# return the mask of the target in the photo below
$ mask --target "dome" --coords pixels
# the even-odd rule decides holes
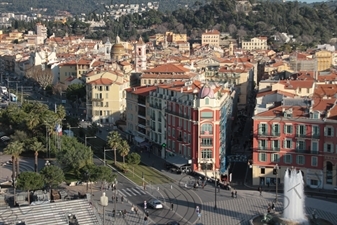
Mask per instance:
[[[111,51],[111,56],[116,55],[120,55],[125,54],[125,50],[123,45],[119,43],[114,44],[111,48],[111,50],[110,53]]]
[[[199,98],[203,99],[207,97],[212,98],[210,99],[214,98],[214,92],[212,88],[208,85],[207,84],[203,86],[199,93]]]

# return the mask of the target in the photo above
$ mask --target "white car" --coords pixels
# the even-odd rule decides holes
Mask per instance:
[[[152,200],[148,201],[148,205],[151,207],[155,209],[162,209],[163,207],[162,203],[158,200],[156,199],[150,199]]]

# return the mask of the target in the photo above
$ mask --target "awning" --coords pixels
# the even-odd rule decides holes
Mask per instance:
[[[180,156],[167,156],[167,157],[166,161],[171,164],[180,168],[180,167],[184,166],[188,164],[188,160]]]
[[[145,141],[146,140],[140,137],[136,136],[135,135],[134,139],[136,142],[141,143]]]

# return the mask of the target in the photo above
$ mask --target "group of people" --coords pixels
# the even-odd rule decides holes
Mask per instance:
[[[269,202],[268,205],[267,212],[270,213],[272,209],[274,211],[275,211],[275,207],[274,203],[270,204]]]
[[[117,204],[118,200],[118,196],[113,196],[111,198],[113,203],[115,200]],[[124,198],[122,195],[120,199],[121,201],[122,204],[124,202]]]
[[[237,190],[233,189],[235,190],[232,190],[231,194],[232,198],[237,198]]]

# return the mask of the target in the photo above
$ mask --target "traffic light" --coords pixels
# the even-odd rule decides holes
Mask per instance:
[[[166,148],[166,143],[162,143],[162,147],[165,148]]]
[[[273,175],[277,175],[277,169],[273,169]]]

